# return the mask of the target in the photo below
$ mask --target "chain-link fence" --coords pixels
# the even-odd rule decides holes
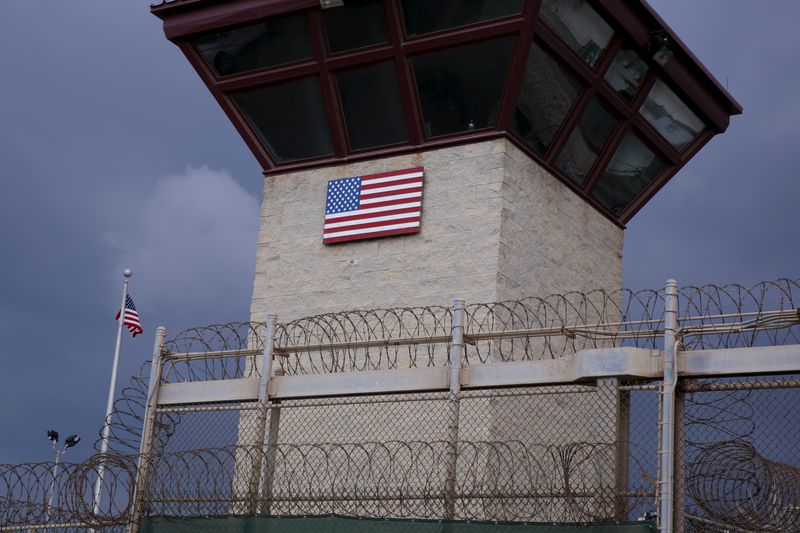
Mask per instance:
[[[446,393],[393,395],[290,401],[263,405],[173,407],[160,410],[160,417],[181,417],[165,448],[153,455],[144,505],[145,515],[178,517],[237,514],[365,516],[388,518],[452,518],[462,520],[548,522],[597,522],[629,519],[654,510],[657,451],[645,437],[657,434],[657,386],[648,385],[619,385],[614,379],[599,383],[499,390],[464,391],[459,398],[458,438],[450,441],[454,404]],[[274,438],[266,446],[259,446],[264,429]]]
[[[692,380],[683,381],[678,401],[683,407],[683,430],[677,437],[683,451],[676,467],[679,494],[684,494],[684,505],[678,506],[687,531],[707,532],[742,531],[778,532],[800,531],[800,380],[797,375],[759,377]]]
[[[499,303],[337,313],[281,323],[242,323],[188,330],[157,345],[150,393],[146,377],[133,378],[110,417],[112,453],[78,464],[0,465],[0,531],[43,529],[114,531],[142,526],[144,531],[229,530],[298,527],[305,531],[358,530],[349,519],[369,519],[371,530],[467,531],[467,525],[514,528],[536,524],[619,524],[655,516],[670,497],[675,531],[800,531],[800,441],[800,380],[789,372],[799,372],[800,315],[797,308],[800,284],[788,279],[745,289],[739,286],[613,293],[579,293]],[[667,371],[670,356],[680,380],[673,396]],[[94,499],[92,490],[102,470],[100,501]],[[329,522],[299,519],[328,516]]]

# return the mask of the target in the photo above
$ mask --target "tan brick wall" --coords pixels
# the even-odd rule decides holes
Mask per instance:
[[[500,239],[497,294],[498,300],[517,299],[527,296],[543,296],[596,289],[617,290],[621,288],[623,231],[513,145],[507,142],[505,150]]]
[[[280,321],[337,310],[426,305],[449,305],[456,293],[470,303],[593,288],[617,289],[621,282],[622,230],[606,219],[509,142],[502,139],[370,161],[353,163],[266,177],[251,311],[253,320],[263,320],[268,311],[278,312]],[[325,246],[321,237],[327,180],[418,166],[425,166],[421,233]]]

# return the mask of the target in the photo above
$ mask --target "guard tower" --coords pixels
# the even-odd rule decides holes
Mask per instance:
[[[449,304],[454,293],[474,302],[620,286],[623,228],[636,212],[742,109],[643,0],[226,0],[171,0],[151,8],[163,20],[166,37],[179,46],[264,169],[265,179],[252,314],[259,320],[271,309],[286,319],[340,309],[440,303]],[[389,174],[410,169],[423,173],[415,220],[389,201],[360,216],[358,228],[374,224],[379,228],[351,243],[324,238],[323,233],[342,235],[342,220],[327,217],[329,180]],[[380,193],[393,198],[405,188]]]
[[[275,311],[282,322],[333,311],[451,304],[454,294],[474,303],[595,289],[619,290],[624,224],[742,109],[643,0],[169,0],[151,9],[163,21],[166,37],[179,46],[263,167],[265,180],[251,315],[256,321]],[[557,413],[553,419],[540,419],[508,398],[482,399],[485,416],[466,429],[453,422],[455,443],[460,432],[477,441],[506,441],[518,438],[518,428],[546,447],[592,442],[616,447],[615,460],[593,466],[602,486],[625,486],[627,410],[616,381],[590,395],[540,400],[537,411]],[[330,441],[346,440],[354,427],[367,432],[376,422],[368,412],[349,408],[345,426],[311,415],[297,424],[296,442],[313,442],[323,432]],[[390,412],[394,433],[410,440],[426,440],[440,423],[436,417],[410,417]],[[567,424],[576,412],[612,415],[596,427],[578,427],[565,434],[552,431],[552,420]],[[487,459],[480,471],[511,479],[513,473]],[[252,417],[240,419],[237,443],[248,444]],[[428,354],[434,367],[447,364],[448,352]],[[553,494],[549,506],[566,505],[563,497]],[[458,406],[458,396],[450,376],[452,406]],[[245,472],[253,467],[241,459],[236,468]],[[255,489],[237,485],[237,494]]]

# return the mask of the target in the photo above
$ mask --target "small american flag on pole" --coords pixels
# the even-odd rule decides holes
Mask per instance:
[[[323,243],[328,244],[391,235],[415,233],[420,231],[423,179],[423,167],[376,174],[332,180],[328,182],[323,238]]]
[[[126,297],[125,304],[123,325],[128,329],[133,337],[144,332],[140,324],[138,312],[137,312],[133,301],[129,294]],[[115,320],[119,320],[120,316],[119,310],[116,315]]]

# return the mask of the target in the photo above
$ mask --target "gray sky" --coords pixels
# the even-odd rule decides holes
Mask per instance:
[[[247,319],[252,284],[262,176],[257,163],[179,51],[163,37],[159,20],[149,14],[147,2],[95,0],[2,0],[0,22],[0,131],[2,260],[0,264],[0,405],[0,464],[51,459],[45,430],[82,434],[84,441],[71,454],[71,460],[89,455],[103,416],[116,330],[113,316],[120,299],[122,267],[134,269],[131,289],[146,331],[141,337],[124,337],[120,388],[150,354],[155,326],[164,324],[172,333],[191,326]],[[625,284],[631,288],[658,287],[670,276],[685,284],[737,282],[748,285],[764,279],[798,277],[797,200],[800,196],[795,144],[800,136],[800,73],[796,72],[800,35],[793,26],[800,17],[800,2],[791,0],[652,0],[652,4],[746,109],[725,134],[716,138],[630,222],[625,245]]]

